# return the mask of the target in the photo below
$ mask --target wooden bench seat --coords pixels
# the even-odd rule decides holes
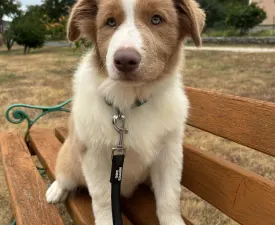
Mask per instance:
[[[36,168],[34,164],[25,142],[16,132],[13,133],[5,134],[0,135],[0,143],[4,168],[14,214],[16,218],[17,225],[40,225],[44,224],[51,225],[63,225],[63,222],[55,206],[47,204],[45,197],[46,186],[42,178]]]
[[[239,223],[245,225],[275,225],[275,182],[269,180],[206,151],[203,151],[188,144],[184,144],[184,167],[182,184],[187,188],[220,210]],[[25,143],[17,133],[0,134],[0,144],[3,162],[11,197],[13,209],[17,220],[17,224],[33,224],[37,225],[44,224],[63,224],[56,207],[45,202],[45,195],[46,187],[35,166],[32,161],[30,152],[37,155],[49,176],[53,181],[56,156],[67,135],[67,128],[62,127],[53,129],[32,128],[29,137],[29,150]],[[275,104],[243,98],[192,88],[185,88],[191,102],[191,108],[188,124],[192,126],[262,152],[271,156],[275,156]],[[124,225],[158,225],[154,195],[147,187],[141,185],[130,199],[122,199]],[[91,205],[91,200],[88,193],[84,191],[68,199],[66,206],[76,225],[94,224],[94,220]],[[193,224],[185,218],[187,225]]]

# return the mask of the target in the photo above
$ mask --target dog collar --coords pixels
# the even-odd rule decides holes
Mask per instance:
[[[131,108],[136,108],[141,106],[145,104],[146,102],[147,104],[147,100],[141,101],[140,99],[136,99],[134,103],[132,104]],[[105,101],[107,105],[114,107],[112,103],[110,102],[105,98]]]

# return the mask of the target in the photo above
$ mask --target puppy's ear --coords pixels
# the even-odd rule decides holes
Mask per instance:
[[[178,14],[180,25],[181,30],[183,37],[187,36],[191,36],[196,46],[200,46],[201,44],[201,35],[200,35],[205,25],[205,20],[206,16],[204,11],[200,8],[199,4],[194,0],[174,0],[175,4]]]
[[[80,37],[85,36],[93,36],[94,31],[96,26],[95,23],[98,6],[97,8],[97,0],[78,0],[76,4],[73,7],[68,21],[67,30],[67,35],[68,39],[72,42],[77,41]]]

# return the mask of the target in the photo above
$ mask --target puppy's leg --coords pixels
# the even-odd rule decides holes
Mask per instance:
[[[70,191],[77,188],[79,186],[85,185],[84,177],[82,173],[81,166],[81,152],[85,148],[79,141],[74,134],[71,129],[69,135],[65,141],[60,150],[57,157],[55,172],[56,176],[56,179],[46,192],[46,198],[47,202],[51,203],[55,203],[65,201]]]
[[[154,192],[156,197],[157,213],[159,219],[160,225],[183,225],[185,224],[181,216],[180,207],[180,201],[181,187],[180,183],[181,179],[183,158],[182,145],[182,137],[181,132],[172,132],[165,140],[165,142],[158,157],[153,166],[151,172],[151,178]]]
[[[82,163],[84,175],[86,180],[89,192],[92,198],[92,206],[95,219],[95,225],[113,225],[112,219],[111,202],[111,186],[110,182],[111,166],[111,152],[109,157],[104,156],[103,149],[98,150],[96,154],[94,150],[88,149],[86,153]],[[105,161],[110,159],[110,162]]]

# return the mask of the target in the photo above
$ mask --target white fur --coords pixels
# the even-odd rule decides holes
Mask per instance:
[[[50,187],[47,191],[46,194],[46,198],[47,202],[52,203],[62,202],[65,201],[68,196],[69,192],[60,187],[59,183],[56,180]]]
[[[133,47],[141,52],[142,47],[142,39],[134,23],[133,15],[135,0],[122,0],[127,16],[126,22],[116,31],[110,43],[107,59],[109,78],[102,76],[92,66],[92,52],[84,57],[75,74],[74,81],[74,90],[72,114],[76,133],[80,141],[88,147],[82,161],[82,170],[92,199],[96,225],[112,225],[110,178],[112,147],[117,145],[119,137],[112,124],[112,117],[116,112],[114,108],[107,105],[104,101],[104,97],[121,109],[126,118],[126,128],[130,131],[125,135],[124,142],[126,149],[126,154],[122,185],[122,195],[130,196],[137,186],[150,176],[156,199],[158,217],[161,225],[184,225],[180,212],[180,186],[183,158],[182,145],[184,128],[188,113],[189,102],[182,88],[180,72],[166,76],[160,80],[149,84],[132,84],[116,81],[112,79],[115,75],[112,63],[114,52],[121,47]],[[59,178],[47,192],[47,201],[52,202],[61,201],[66,189],[72,181],[60,178],[60,173]],[[147,103],[140,107],[131,109],[132,104],[136,98],[147,99]]]
[[[142,50],[143,44],[142,37],[136,25],[135,24],[134,11],[136,3],[136,0],[122,0],[122,4],[124,11],[126,15],[126,19],[124,22],[113,35],[110,42],[107,54],[107,59],[106,61],[108,73],[110,77],[114,79],[118,78],[117,70],[114,65],[113,63],[113,59],[115,52],[119,49],[131,48],[136,50],[139,54],[142,54]]]

